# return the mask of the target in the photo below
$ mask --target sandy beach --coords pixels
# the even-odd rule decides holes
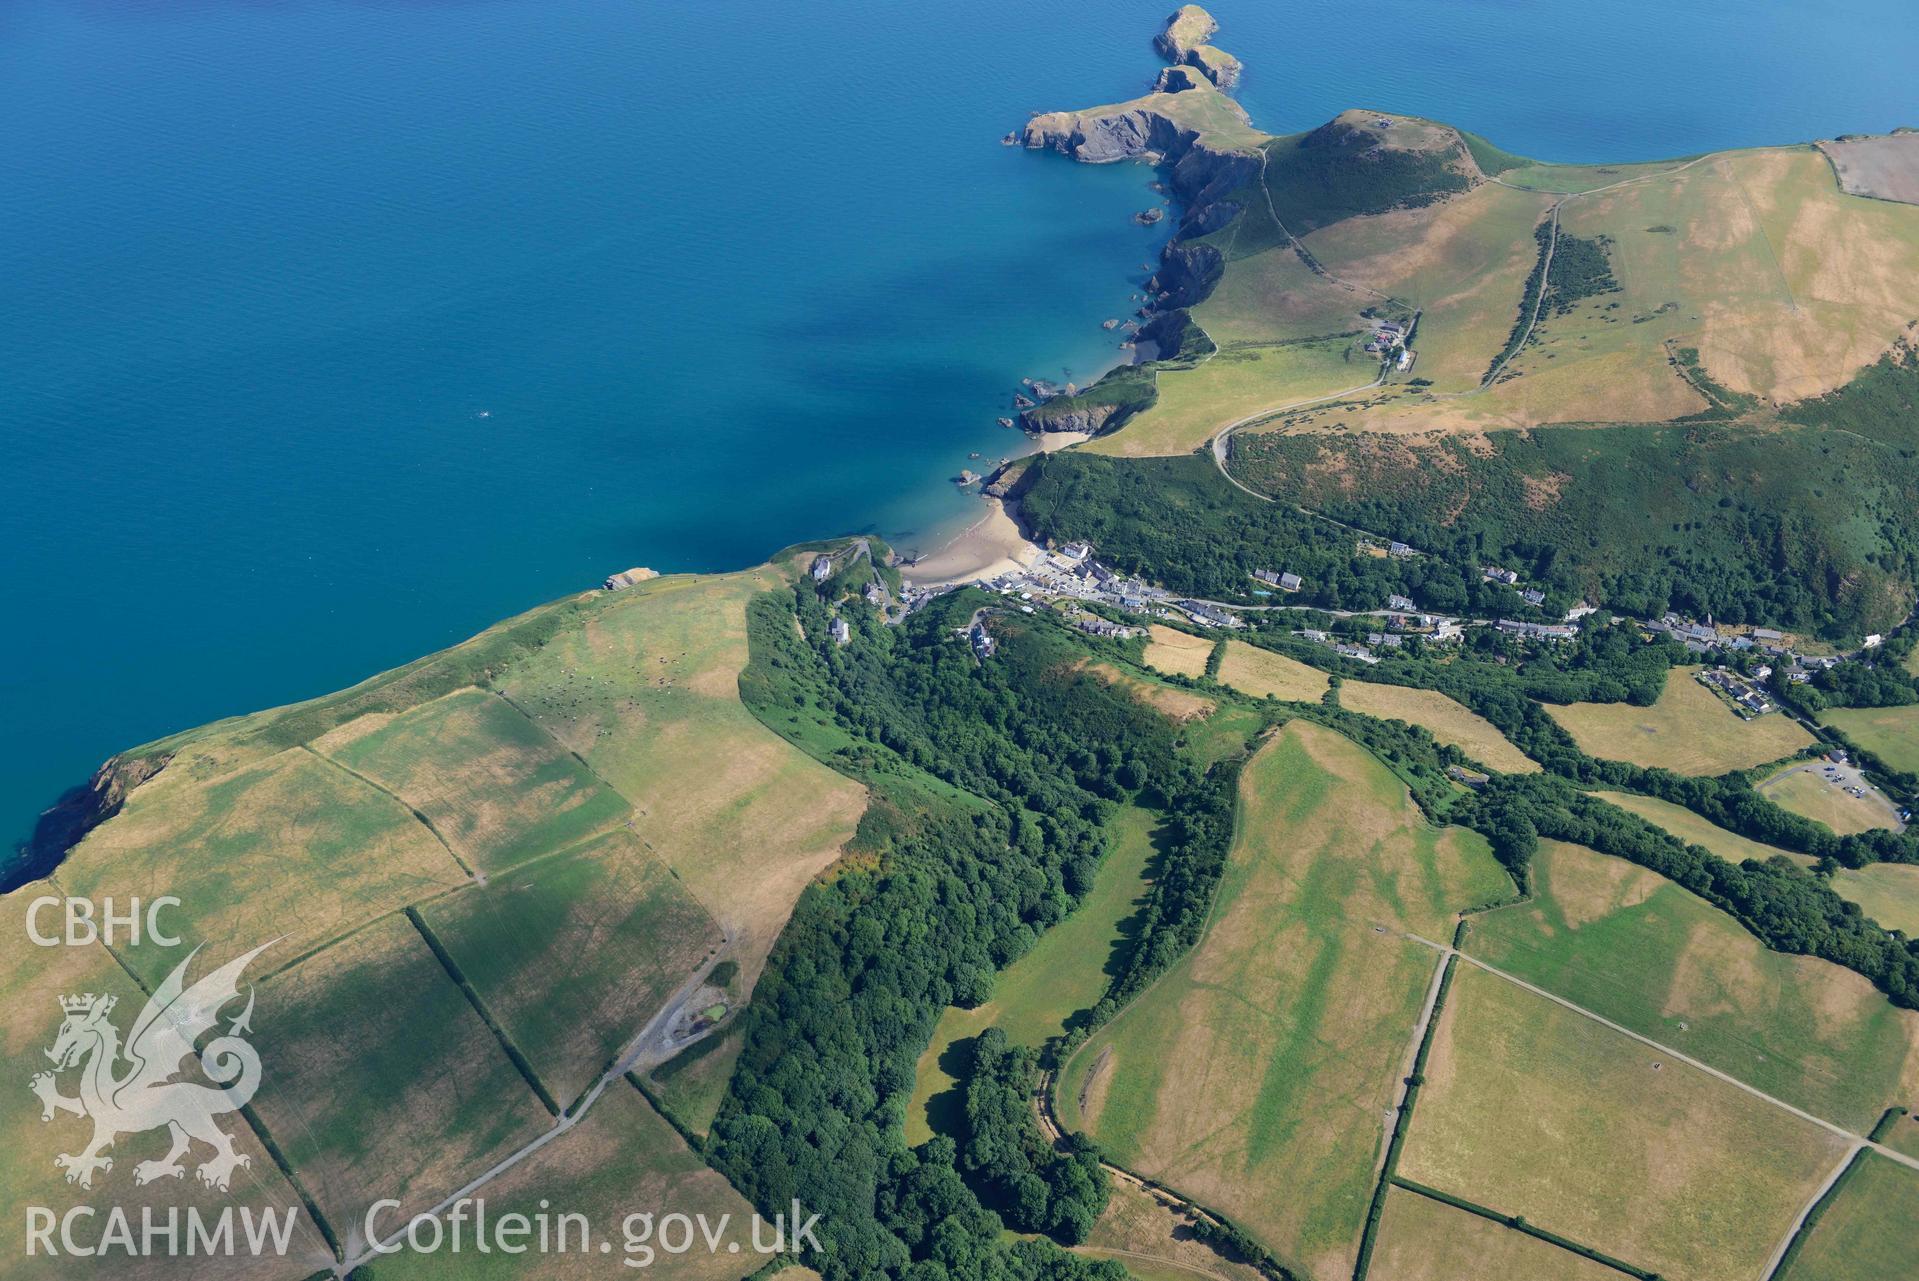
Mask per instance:
[[[1030,565],[1042,553],[1040,548],[1024,538],[1002,499],[985,497],[986,513],[947,544],[901,570],[903,580],[915,586],[939,586],[978,581]]]

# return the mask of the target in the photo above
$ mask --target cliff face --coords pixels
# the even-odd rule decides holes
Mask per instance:
[[[1189,52],[1205,44],[1218,30],[1218,23],[1207,10],[1196,4],[1186,4],[1168,17],[1164,28],[1154,39],[1155,48],[1170,62],[1177,63],[1185,61]]]
[[[1167,167],[1167,187],[1183,208],[1176,237],[1163,248],[1160,267],[1147,285],[1152,300],[1137,338],[1153,344],[1163,360],[1189,361],[1211,350],[1211,342],[1192,320],[1188,310],[1208,297],[1224,273],[1224,257],[1214,246],[1194,242],[1230,224],[1243,209],[1231,196],[1258,181],[1262,136],[1246,127],[1245,111],[1217,88],[1237,82],[1239,61],[1206,43],[1218,26],[1204,10],[1190,4],[1173,15],[1154,43],[1170,63],[1148,96],[1111,106],[1033,116],[1018,137],[1030,149],[1051,149],[1087,164],[1144,158]],[[1073,431],[1099,434],[1150,408],[1157,398],[1155,362],[1118,368],[1075,396],[1058,398],[1021,412],[1018,423],[1028,432]]]
[[[105,762],[86,785],[72,789],[39,817],[33,834],[13,866],[0,869],[0,893],[51,873],[70,849],[95,828],[118,813],[133,790],[160,772],[172,760],[169,754],[136,757],[117,756]]]
[[[1029,149],[1052,149],[1086,163],[1105,163],[1154,155],[1165,156],[1184,152],[1198,133],[1181,127],[1159,99],[1172,96],[1156,94],[1130,103],[1083,112],[1055,112],[1034,116],[1023,129],[1022,140]]]

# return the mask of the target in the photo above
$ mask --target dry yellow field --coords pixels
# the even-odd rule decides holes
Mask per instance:
[[[753,717],[739,700],[738,675],[747,663],[746,602],[781,581],[772,570],[762,569],[717,577],[659,579],[626,590],[584,626],[564,632],[502,673],[498,685],[521,708],[633,804],[635,830],[645,848],[672,869],[729,936],[746,991],[756,981],[767,953],[808,881],[834,862],[865,807],[865,789],[787,744]]]
[[[1130,697],[1152,708],[1177,725],[1206,717],[1215,710],[1216,704],[1210,699],[1187,690],[1153,681],[1141,679],[1106,663],[1091,663],[1085,669],[1103,680],[1124,690]]]
[[[1229,639],[1217,678],[1224,684],[1255,697],[1274,697],[1286,701],[1319,702],[1331,685],[1327,674],[1289,657]]]
[[[1738,769],[1750,768],[1789,756],[1814,742],[1807,732],[1780,712],[1744,721],[1694,678],[1699,668],[1675,668],[1669,673],[1664,691],[1654,705],[1576,703],[1545,708],[1588,755],[1691,775],[1715,775]]]
[[[369,1206],[381,1197],[401,1200],[405,1217],[427,1209],[480,1171],[549,1128],[553,1119],[408,919],[396,914],[318,953],[260,986],[257,1044],[263,1062],[271,1065],[253,1105],[293,1169],[351,1252],[361,1243],[361,1226]]]
[[[1674,1279],[1754,1277],[1801,1207],[1847,1148],[1836,1135],[1473,965],[1461,964],[1441,1019],[1399,1172],[1405,1177],[1527,1221]]]
[[[1195,678],[1203,676],[1215,644],[1214,640],[1155,624],[1149,628],[1149,640],[1143,657],[1147,665],[1164,673]]]
[[[1348,680],[1342,682],[1339,695],[1340,705],[1349,710],[1382,719],[1396,719],[1425,728],[1439,741],[1456,747],[1480,764],[1506,773],[1538,773],[1540,766],[1516,748],[1489,722],[1451,698],[1436,691]]]
[[[1621,1274],[1608,1267],[1518,1231],[1397,1186],[1388,1193],[1367,1281],[1616,1281]]]

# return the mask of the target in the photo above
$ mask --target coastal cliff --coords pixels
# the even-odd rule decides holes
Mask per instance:
[[[1222,91],[1238,80],[1239,61],[1206,43],[1219,27],[1205,9],[1189,4],[1172,15],[1154,45],[1173,65],[1162,70],[1152,93],[1126,102],[1086,109],[1035,114],[1017,135],[1026,148],[1052,150],[1086,164],[1141,160],[1164,167],[1167,187],[1181,209],[1176,236],[1163,248],[1159,267],[1147,283],[1148,299],[1134,342],[1154,353],[1152,361],[1116,368],[1083,391],[1021,410],[1018,423],[1027,432],[1107,432],[1151,406],[1157,398],[1156,369],[1171,364],[1186,364],[1211,354],[1214,345],[1191,319],[1190,309],[1211,294],[1225,270],[1221,251],[1198,240],[1230,224],[1243,209],[1232,196],[1258,181],[1266,135],[1252,128],[1243,109]]]
[[[21,847],[12,862],[0,870],[0,893],[48,874],[90,832],[119,813],[130,793],[159,773],[172,759],[170,752],[141,755],[129,753],[109,758],[85,785],[71,789],[40,815],[31,838]]]

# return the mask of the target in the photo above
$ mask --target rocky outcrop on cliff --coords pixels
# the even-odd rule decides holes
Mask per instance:
[[[1181,7],[1167,18],[1164,29],[1154,38],[1154,46],[1169,62],[1178,63],[1184,62],[1191,51],[1207,43],[1218,30],[1218,23],[1207,10],[1196,4],[1188,4]]]
[[[1031,149],[1052,149],[1086,163],[1104,163],[1146,157],[1163,157],[1184,151],[1198,134],[1182,128],[1168,111],[1161,109],[1154,95],[1136,102],[1084,112],[1053,112],[1032,117],[1023,131],[1023,144]]]
[[[169,753],[140,756],[115,756],[104,763],[86,785],[71,789],[39,817],[32,835],[21,851],[21,859],[0,878],[0,893],[53,872],[69,850],[91,831],[118,813],[131,793],[160,772],[173,759]]]
[[[1192,361],[1213,351],[1212,342],[1192,320],[1189,309],[1208,297],[1225,271],[1221,251],[1198,240],[1230,224],[1243,210],[1234,195],[1258,183],[1261,166],[1259,135],[1249,129],[1244,111],[1217,87],[1237,81],[1239,62],[1206,43],[1218,26],[1204,9],[1189,4],[1174,14],[1154,43],[1173,65],[1162,71],[1153,93],[1133,101],[1081,111],[1035,114],[1019,136],[1027,148],[1054,150],[1088,164],[1143,158],[1168,167],[1166,187],[1183,208],[1177,235],[1162,251],[1160,267],[1148,284],[1143,321],[1131,340],[1156,352],[1157,361],[1115,369],[1083,392],[1020,408],[1019,425],[1030,433],[1070,431],[1098,434],[1151,407],[1158,395],[1154,363]]]

